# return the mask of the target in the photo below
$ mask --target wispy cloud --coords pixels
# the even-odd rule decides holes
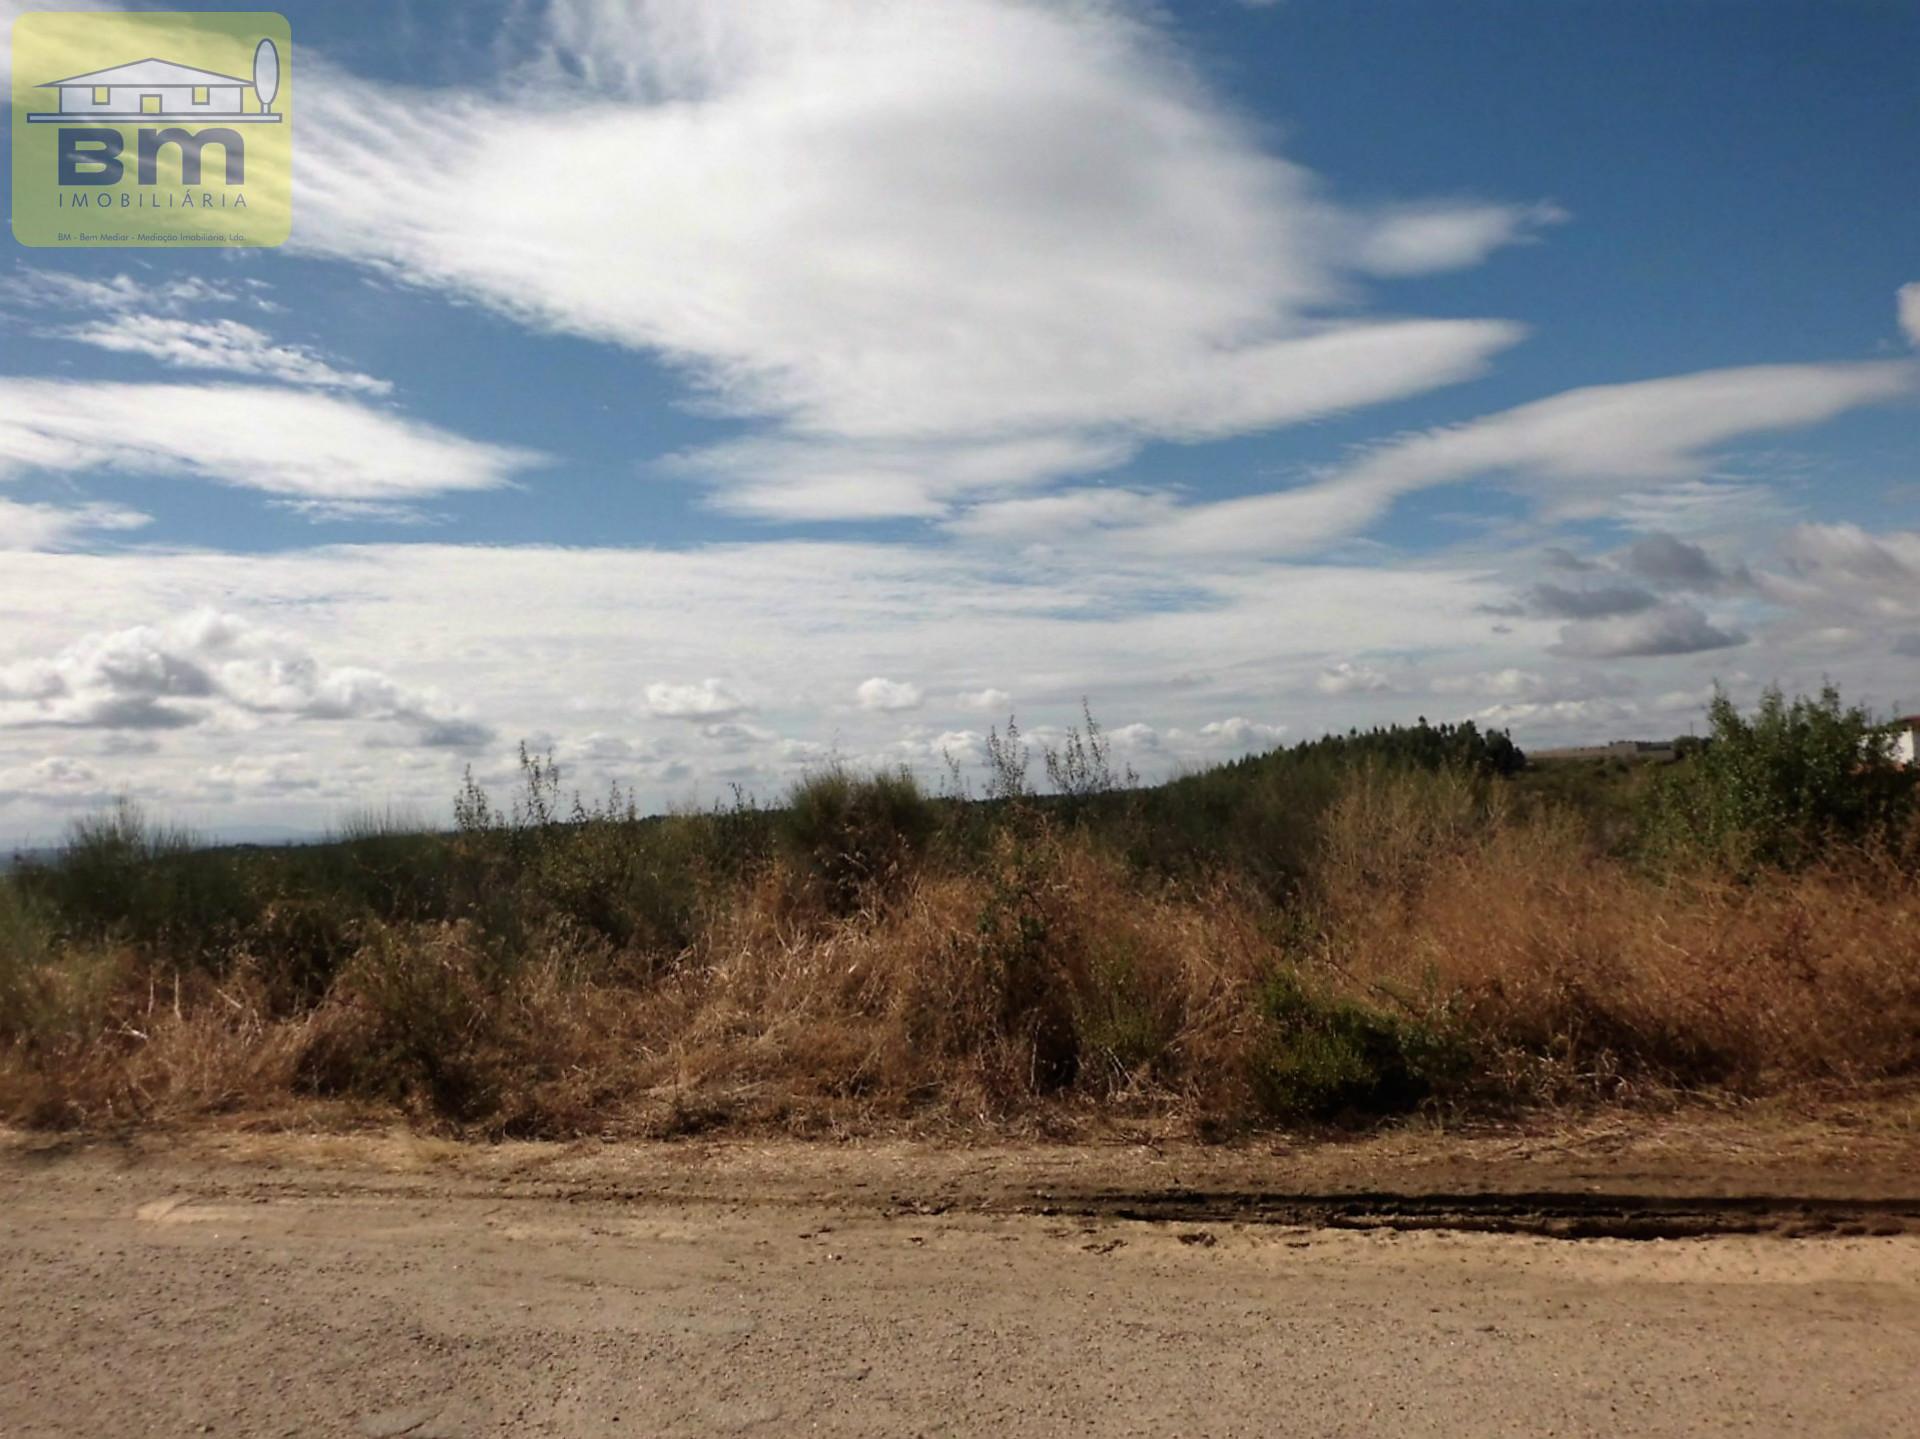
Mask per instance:
[[[543,458],[522,449],[487,444],[334,395],[246,385],[142,385],[0,378],[0,481],[31,473],[68,473],[105,469],[133,475],[186,476],[283,496],[330,501],[390,501],[500,486]]]
[[[66,505],[16,502],[0,498],[0,552],[58,548],[104,532],[134,531],[151,523],[150,515],[124,507],[97,503]]]
[[[236,306],[263,311],[276,311],[282,307],[270,298],[271,286],[253,277],[218,280],[161,273],[90,276],[42,267],[20,267],[0,278],[0,302],[18,308],[57,308],[105,311],[143,311],[172,315],[190,311],[200,313],[211,307]]]
[[[1542,228],[1567,222],[1568,213],[1554,205],[1420,204],[1388,209],[1362,228],[1354,241],[1357,266],[1380,276],[1403,276],[1462,269],[1482,263],[1498,248],[1535,240]]]
[[[1006,0],[828,7],[791,0],[722,7],[682,0],[631,7],[556,0],[531,61],[490,90],[411,92],[308,65],[299,246],[483,301],[529,325],[652,352],[683,368],[708,407],[765,421],[764,441],[687,458],[730,510],[784,520],[937,515],[958,493],[1051,480],[1118,463],[1150,438],[1199,439],[1259,431],[1471,379],[1524,332],[1509,320],[1369,318],[1357,308],[1365,275],[1465,266],[1558,217],[1546,206],[1439,202],[1367,212],[1339,207],[1313,175],[1270,150],[1193,76],[1162,29],[1119,6],[1042,7]],[[451,124],[470,138],[423,173],[411,138]]]
[[[130,312],[53,332],[60,338],[114,352],[145,355],[173,368],[227,371],[290,384],[382,395],[392,392],[392,382],[338,368],[308,346],[279,343],[259,329],[232,319],[196,320]]]
[[[1265,495],[1192,506],[1134,537],[1151,548],[1189,553],[1301,553],[1362,530],[1405,494],[1483,476],[1497,476],[1552,520],[1603,516],[1636,490],[1698,480],[1709,468],[1717,447],[1742,436],[1813,425],[1855,408],[1908,397],[1920,390],[1920,369],[1909,362],[1855,362],[1747,367],[1575,390],[1470,422],[1391,442],[1314,483]]]

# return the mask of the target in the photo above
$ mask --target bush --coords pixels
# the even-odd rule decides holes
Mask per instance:
[[[249,865],[232,852],[201,849],[190,832],[150,822],[137,805],[123,801],[110,811],[76,821],[64,846],[51,861],[22,866],[13,881],[51,917],[65,934],[91,942],[122,942],[200,963],[225,953],[259,913],[262,900],[249,883]]]
[[[429,1114],[462,1123],[484,1120],[499,1111],[512,1065],[501,1032],[501,978],[471,946],[469,937],[456,928],[397,930],[375,929],[340,976],[329,1023],[320,1024],[300,1066],[300,1081],[314,1093],[356,1095],[406,1103]]]
[[[1789,702],[1777,687],[1766,691],[1752,717],[1744,716],[1722,692],[1710,704],[1711,737],[1703,748],[1665,773],[1648,792],[1643,831],[1648,852],[1661,861],[1718,864],[1742,873],[1768,864],[1795,868],[1816,858],[1835,841],[1865,841],[1884,836],[1909,811],[1914,777],[1892,763],[1889,737],[1863,708],[1845,705],[1831,685],[1816,698],[1798,697]]]
[[[1412,1110],[1466,1069],[1462,1044],[1433,1026],[1380,1011],[1347,999],[1317,997],[1292,970],[1273,973],[1259,993],[1258,1010],[1267,1032],[1254,1054],[1252,1079],[1256,1098],[1269,1116],[1284,1120],[1346,1121],[1375,1118]]]
[[[844,915],[898,891],[938,824],[935,806],[906,769],[859,774],[837,763],[807,776],[793,787],[777,824],[780,841],[831,914]]]

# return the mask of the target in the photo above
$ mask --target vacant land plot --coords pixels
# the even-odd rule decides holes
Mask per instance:
[[[1299,1434],[1895,1433],[1920,1401],[1920,1237],[1911,1140],[1799,1135],[1793,1163],[1727,1136],[1384,1141],[1306,1150],[924,1148],[881,1145],[458,1146],[406,1138],[296,1140],[248,1137],[69,1148],[16,1139],[1,1159],[1,1431],[8,1435]],[[1663,1214],[1702,1238],[1568,1240],[1553,1232],[1657,1232]]]

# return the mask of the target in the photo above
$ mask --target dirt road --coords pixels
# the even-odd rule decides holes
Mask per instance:
[[[64,1148],[13,1138],[0,1145],[0,1435],[35,1435],[1343,1435],[1912,1434],[1920,1402],[1920,1207],[1907,1152],[1870,1154],[1843,1173],[1816,1153],[1792,1170],[1726,1155],[1714,1163],[1599,1150],[1546,1156],[1497,1152],[1178,1153],[1159,1149],[1048,1151],[765,1145],[463,1149],[408,1140],[169,1139]],[[1550,1238],[1566,1232],[1695,1234],[1696,1238]]]

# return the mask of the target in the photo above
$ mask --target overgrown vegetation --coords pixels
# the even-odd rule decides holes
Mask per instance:
[[[0,877],[0,1113],[18,1123],[95,1125],[226,1110],[409,1114],[419,1124],[481,1134],[682,1133],[705,1127],[1062,1126],[1114,1115],[1224,1135],[1260,1126],[1368,1123],[1419,1110],[1469,1114],[1544,1103],[1644,1100],[1702,1088],[1739,1096],[1904,1079],[1920,1071],[1920,913],[1909,774],[1894,767],[1869,717],[1829,692],[1808,700],[1769,694],[1751,716],[1717,700],[1710,739],[1662,769],[1531,772],[1505,734],[1426,724],[1330,737],[1143,789],[1090,715],[1034,766],[1016,725],[995,729],[980,791],[959,771],[936,797],[905,772],[826,765],[765,809],[742,797],[706,813],[645,817],[621,790],[591,801],[567,791],[551,757],[523,752],[521,789],[501,802],[468,779],[446,833],[394,814],[357,816],[327,845],[266,850],[206,848],[126,807],[78,824],[60,854]]]
[[[1647,817],[1647,836],[1654,851],[1682,859],[1717,863],[1742,871],[1768,866],[1797,866],[1813,861],[1838,843],[1883,840],[1906,816],[1911,787],[1908,776],[1892,762],[1891,739],[1862,708],[1844,705],[1837,690],[1829,686],[1818,697],[1787,699],[1777,687],[1765,691],[1753,716],[1744,716],[1724,694],[1716,694],[1709,708],[1711,738],[1687,764],[1675,767],[1653,791]]]

